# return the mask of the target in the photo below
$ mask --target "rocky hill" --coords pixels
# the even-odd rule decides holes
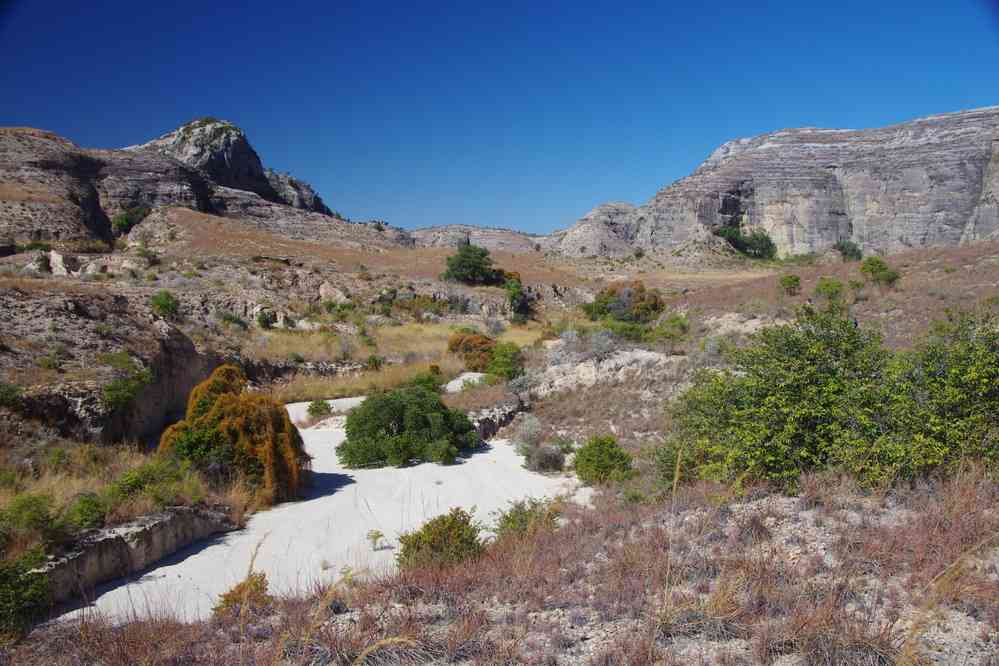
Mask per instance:
[[[260,159],[242,130],[228,122],[208,118],[191,122],[151,142],[118,150],[88,150],[52,133],[30,128],[0,128],[0,238],[20,244],[37,241],[77,244],[97,241],[108,242],[128,229],[113,229],[112,220],[122,213],[136,216],[133,222],[158,208],[172,206],[244,220],[263,230],[293,238],[340,242],[367,247],[392,247],[412,245],[412,239],[400,229],[382,225],[349,223],[336,217],[310,185],[291,176],[264,169]]]
[[[781,130],[752,138],[734,140],[719,147],[694,173],[659,191],[649,202],[631,211],[627,205],[609,204],[597,208],[564,233],[556,234],[555,249],[570,255],[608,254],[617,256],[641,248],[648,250],[666,249],[710,236],[712,230],[725,225],[764,229],[784,255],[822,252],[845,238],[867,250],[890,252],[929,246],[949,246],[996,237],[999,225],[999,106],[927,117],[880,129],[846,130],[807,128]]]
[[[417,229],[411,232],[417,244],[426,247],[454,247],[464,241],[493,250],[505,251],[517,253],[527,253],[541,251],[548,248],[550,244],[550,237],[535,235],[508,229],[482,227],[471,225],[444,225]]]

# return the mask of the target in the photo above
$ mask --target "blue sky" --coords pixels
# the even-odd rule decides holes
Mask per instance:
[[[981,0],[802,3],[546,3],[352,3],[306,0],[276,2],[53,2],[0,0],[0,125],[28,125],[52,130],[88,147],[117,147],[148,140],[200,115],[223,117],[243,127],[266,164],[312,182],[331,206],[356,219],[379,218],[408,227],[453,223],[505,226],[540,233],[567,226],[597,204],[608,201],[644,202],[663,186],[691,172],[720,142],[791,126],[870,127],[941,112],[999,104],[999,21],[995,3]]]

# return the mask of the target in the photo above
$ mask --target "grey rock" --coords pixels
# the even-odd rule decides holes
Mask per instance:
[[[481,227],[469,225],[444,225],[413,230],[411,234],[417,245],[424,247],[455,247],[466,241],[493,251],[504,251],[516,253],[526,253],[546,250],[549,245],[548,237],[534,235],[508,229]]]
[[[280,200],[295,208],[331,216],[333,212],[326,205],[311,185],[292,176],[267,169],[265,175],[268,181]]]
[[[693,174],[661,190],[654,198],[623,219],[604,222],[605,230],[591,230],[595,220],[585,218],[562,236],[570,238],[578,232],[592,242],[625,237],[631,245],[651,250],[672,248],[703,239],[720,226],[734,225],[767,231],[782,254],[822,253],[844,238],[854,241],[866,251],[892,252],[927,246],[949,246],[980,239],[995,238],[999,227],[999,106],[928,117],[880,129],[848,130],[806,128],[782,130],[747,139],[734,140],[718,148]]]
[[[582,218],[570,229],[553,234],[553,240],[558,251],[569,256],[620,256],[633,253],[634,229],[631,220],[636,208],[630,204],[617,202],[604,204],[594,209]]]

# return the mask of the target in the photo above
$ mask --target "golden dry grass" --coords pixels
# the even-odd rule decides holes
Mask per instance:
[[[388,390],[399,386],[421,373],[429,372],[431,365],[438,365],[445,378],[451,378],[462,371],[463,365],[458,358],[446,354],[434,362],[420,362],[385,366],[380,370],[353,375],[333,377],[325,377],[298,375],[286,383],[270,388],[271,395],[280,402],[285,403],[310,401],[318,399],[332,399],[364,395],[377,390]]]

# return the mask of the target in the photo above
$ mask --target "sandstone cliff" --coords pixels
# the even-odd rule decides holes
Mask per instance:
[[[999,230],[999,106],[928,117],[888,127],[868,130],[788,129],[730,142],[718,148],[693,174],[661,190],[649,202],[629,213],[603,206],[584,217],[572,229],[560,234],[555,248],[569,255],[620,254],[640,247],[649,250],[664,249],[705,238],[714,229],[728,224],[763,229],[772,237],[782,254],[821,252],[843,239],[851,239],[867,251],[897,252],[908,248],[951,245],[996,237]]]

